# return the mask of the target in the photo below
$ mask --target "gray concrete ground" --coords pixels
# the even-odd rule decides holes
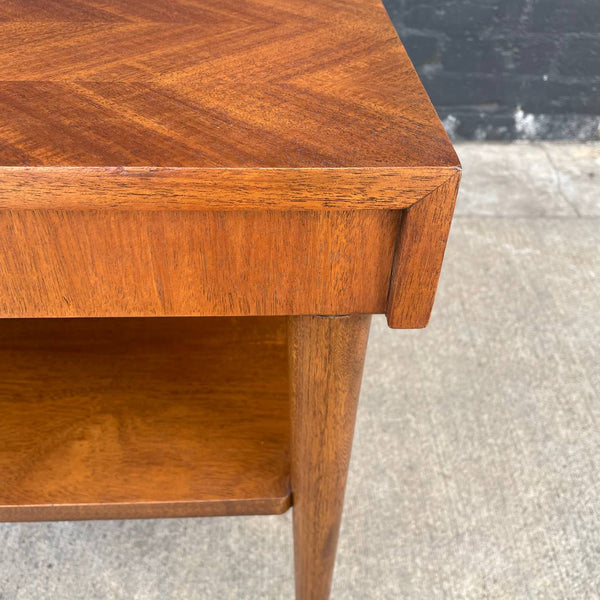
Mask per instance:
[[[367,358],[333,597],[340,599],[436,599],[600,598],[600,145],[532,144],[522,145],[464,144],[458,148],[466,172],[431,327],[421,331],[390,331],[382,318],[375,318]],[[1,600],[189,599],[291,599],[293,595],[290,513],[280,517],[0,525],[0,596]]]

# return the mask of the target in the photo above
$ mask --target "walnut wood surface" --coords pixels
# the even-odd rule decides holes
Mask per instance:
[[[455,176],[408,210],[403,211],[394,261],[394,265],[386,314],[389,326],[395,328],[421,328],[427,325],[431,314],[454,210],[460,177],[460,171]]]
[[[458,178],[459,161],[379,0],[160,0],[150,3],[139,0],[6,0],[0,4],[0,317],[322,314],[387,313],[395,327],[421,326],[430,310],[441,254],[426,241],[447,233],[448,219],[434,219],[419,239],[426,204],[435,213],[447,210],[442,191]],[[400,210],[418,206],[404,220],[398,245],[389,238]],[[390,283],[391,257],[396,246],[395,277]],[[343,215],[320,217],[315,213],[337,211]]]
[[[328,598],[332,579],[359,393],[370,322],[370,315],[343,317],[293,317],[289,319],[290,372],[291,400],[291,467],[294,508],[294,539],[297,600],[324,600]]]
[[[310,208],[335,206],[404,208],[448,178],[459,161],[379,0],[156,0],[151,3],[140,0],[3,0],[0,8],[0,206],[10,208],[149,206],[165,208],[250,207]]]
[[[0,520],[33,520],[193,516],[283,512],[290,504],[289,471],[289,415],[286,328],[285,318],[246,319],[132,319],[2,320],[0,324]]]
[[[455,169],[414,168],[398,170],[392,168],[350,169],[222,169],[111,167],[58,168],[20,167],[4,169],[0,168],[0,209],[24,210],[43,209],[81,210],[89,209],[108,210],[213,210],[222,211],[245,210],[303,210],[340,209],[344,210],[401,209],[410,206],[455,174]]]
[[[365,313],[384,312],[400,213],[396,211],[243,212],[119,211],[0,211],[0,317],[141,316],[219,316]]]

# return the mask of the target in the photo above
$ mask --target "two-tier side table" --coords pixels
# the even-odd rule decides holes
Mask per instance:
[[[293,504],[297,599],[323,600],[329,596],[370,316],[384,312],[392,328],[424,327],[431,311],[460,176],[458,159],[379,0],[2,0],[0,14],[0,521],[109,519],[282,513]]]

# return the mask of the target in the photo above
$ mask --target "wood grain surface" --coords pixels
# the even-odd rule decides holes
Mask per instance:
[[[459,163],[443,128],[379,0],[155,0],[71,0],[65,3],[42,0],[4,0],[0,5],[0,207],[20,208],[107,207],[214,208],[277,206],[283,208],[378,207],[403,209],[450,177]]]
[[[290,317],[289,322],[289,353],[291,398],[291,469],[294,510],[294,546],[297,600],[327,600],[332,580],[359,394],[370,323],[370,315],[342,317]]]
[[[455,176],[402,214],[386,313],[389,326],[393,328],[423,328],[428,324],[434,301],[455,205],[461,173],[456,171]]]
[[[364,170],[352,168],[276,169],[218,169],[127,167],[42,168],[38,167],[0,168],[0,209],[23,210],[195,210],[233,211],[238,210],[349,210],[402,209],[412,205],[454,175],[456,169],[414,168],[409,169],[375,168]]]
[[[0,320],[0,520],[34,520],[153,517],[278,513],[289,508],[289,416],[286,323],[282,318],[245,319],[140,319]]]
[[[0,317],[193,316],[216,316],[378,313],[385,312],[395,242],[400,215],[399,211],[335,211],[301,212],[265,211],[234,212],[130,211],[0,211]]]
[[[0,5],[0,317],[149,316],[387,313],[396,327],[422,326],[428,318],[441,260],[439,245],[428,241],[446,236],[450,217],[442,191],[458,179],[459,161],[380,0],[161,0],[150,3],[139,0],[7,0]],[[417,205],[404,219],[398,243],[389,240],[400,211]],[[390,286],[391,257],[396,246],[395,274]],[[341,212],[338,216],[318,217],[319,212]]]

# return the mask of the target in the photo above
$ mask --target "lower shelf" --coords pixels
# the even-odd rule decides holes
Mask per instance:
[[[289,409],[285,318],[143,318],[135,319],[56,319],[0,320],[0,521],[197,516],[282,513],[290,506],[289,465]]]

